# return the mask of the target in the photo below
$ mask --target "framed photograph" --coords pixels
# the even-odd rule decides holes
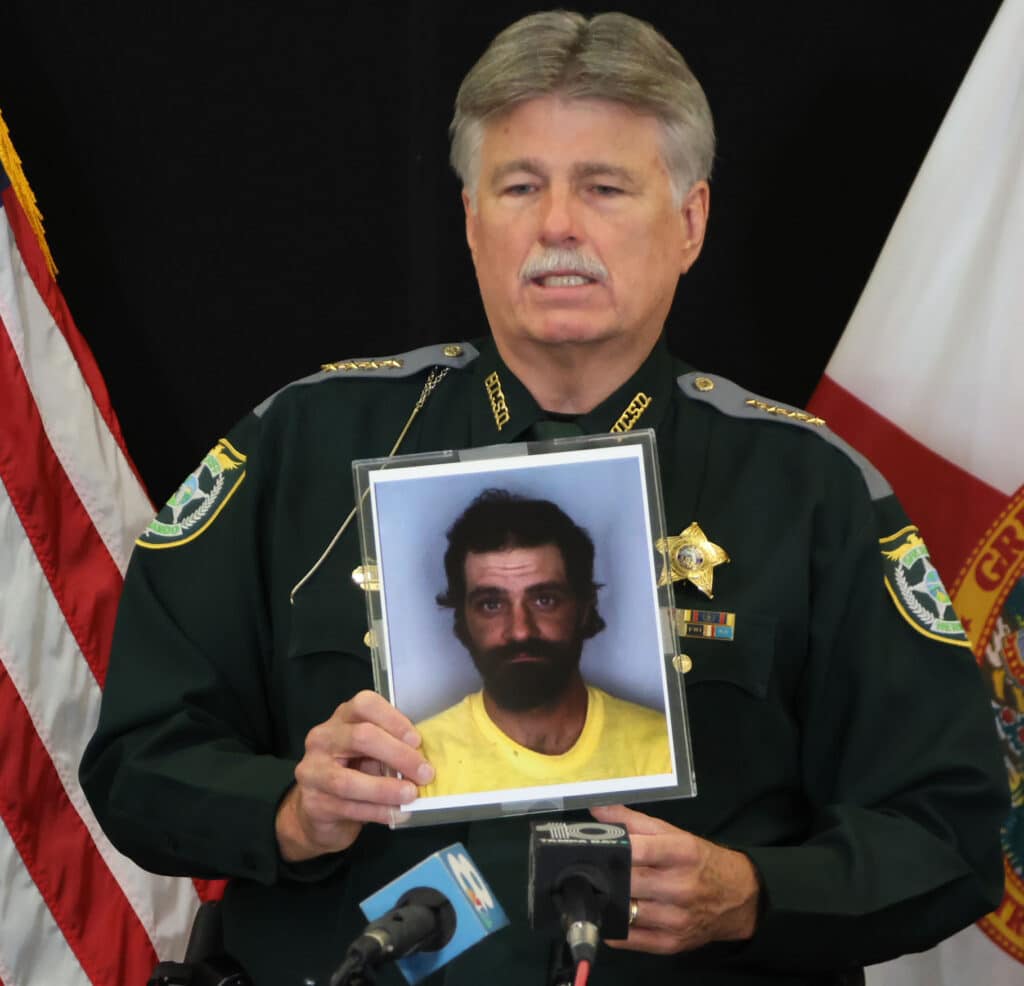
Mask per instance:
[[[363,573],[377,690],[415,723],[437,777],[393,817],[393,825],[416,825],[695,795],[682,674],[675,669],[676,639],[670,587],[658,584],[666,562],[654,545],[665,533],[653,431],[586,437],[353,462],[364,562]]]

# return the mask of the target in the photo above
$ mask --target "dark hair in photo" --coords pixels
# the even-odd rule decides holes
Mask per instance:
[[[582,628],[582,639],[588,639],[604,628],[606,624],[597,611],[597,591],[601,586],[593,581],[594,546],[589,534],[552,501],[524,497],[502,489],[487,489],[477,496],[447,531],[448,547],[443,558],[448,583],[445,591],[437,596],[438,605],[454,609],[457,636],[463,640],[462,621],[465,597],[465,561],[467,554],[554,545],[561,553],[570,587],[580,603],[589,603],[589,614]]]

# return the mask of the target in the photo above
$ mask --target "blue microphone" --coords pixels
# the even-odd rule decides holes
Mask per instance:
[[[344,961],[331,979],[331,986],[372,981],[369,970],[389,961],[395,961],[408,982],[415,984],[492,933],[507,925],[508,918],[461,843],[456,843],[433,854],[360,903],[360,907],[370,923],[348,950]]]

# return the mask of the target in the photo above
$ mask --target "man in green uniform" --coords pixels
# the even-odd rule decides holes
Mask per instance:
[[[675,581],[698,795],[692,799],[593,810],[598,819],[626,824],[633,842],[635,918],[627,939],[604,951],[593,982],[851,983],[862,965],[928,946],[997,905],[1003,876],[997,829],[1006,809],[1005,777],[972,656],[942,595],[921,593],[930,563],[885,482],[808,415],[765,401],[671,359],[660,338],[676,284],[700,254],[708,212],[712,127],[702,90],[675,50],[649,27],[620,14],[585,18],[561,12],[526,17],[498,36],[460,88],[453,125],[453,161],[463,180],[467,236],[492,337],[476,343],[449,343],[397,357],[345,361],[266,400],[222,440],[141,538],[127,576],[99,726],[82,762],[82,784],[113,843],[146,867],[170,873],[231,877],[224,901],[226,943],[258,984],[323,983],[363,923],[357,902],[441,846],[461,839],[502,902],[513,924],[442,971],[445,983],[542,984],[548,964],[548,943],[525,925],[526,820],[506,819],[395,832],[380,824],[434,775],[412,723],[373,692],[363,599],[349,575],[360,563],[349,462],[390,450],[417,451],[520,441],[569,424],[584,434],[643,427],[656,431]]]
[[[667,720],[661,712],[615,697],[585,682],[579,668],[585,642],[606,627],[597,609],[597,586],[593,579],[594,546],[590,536],[553,502],[514,495],[505,490],[489,489],[478,496],[450,527],[444,562],[448,585],[437,602],[454,610],[454,634],[469,651],[484,686],[416,726],[422,752],[435,770],[435,779],[418,791],[426,797],[671,773]]]

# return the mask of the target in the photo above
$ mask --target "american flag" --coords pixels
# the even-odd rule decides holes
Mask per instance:
[[[0,986],[144,985],[159,957],[180,959],[199,896],[191,881],[148,875],[116,851],[103,835],[77,782],[78,761],[96,723],[122,577],[136,536],[154,512],[131,463],[97,365],[72,320],[56,282],[38,211],[0,116],[0,563]]]

